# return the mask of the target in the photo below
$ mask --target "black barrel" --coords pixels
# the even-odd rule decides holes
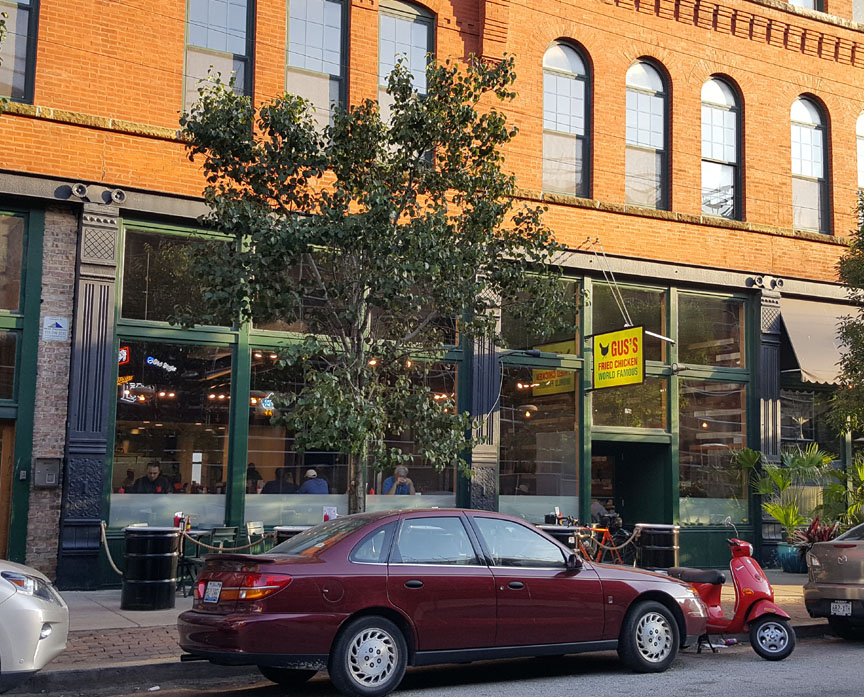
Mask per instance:
[[[174,608],[177,582],[177,573],[180,543],[180,529],[173,527],[126,527],[125,532],[125,570],[121,598],[121,610],[154,610]]]
[[[274,526],[275,538],[275,543],[279,544],[308,529],[309,526]]]
[[[638,523],[635,527],[638,532],[635,542],[636,546],[636,558],[637,566],[648,570],[666,569],[679,566],[679,541],[680,525]]]
[[[575,540],[576,528],[573,526],[565,526],[541,524],[536,526],[570,549],[574,549],[575,545]]]

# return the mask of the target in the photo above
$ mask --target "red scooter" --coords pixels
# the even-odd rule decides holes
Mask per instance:
[[[726,579],[722,572],[681,567],[669,568],[669,575],[691,584],[697,591],[708,608],[708,615],[706,635],[699,640],[699,651],[703,642],[714,650],[708,639],[709,634],[737,634],[749,630],[750,643],[757,654],[767,660],[783,660],[794,651],[796,640],[795,634],[788,621],[790,616],[775,603],[773,590],[760,566],[752,557],[752,544],[737,538],[738,531],[727,516],[725,524],[734,528],[736,537],[727,540],[732,554],[730,566],[735,592],[735,604],[734,615],[730,617],[724,615],[721,605],[721,591]]]

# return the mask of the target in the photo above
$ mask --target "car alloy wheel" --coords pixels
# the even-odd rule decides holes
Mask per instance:
[[[791,654],[795,646],[795,635],[787,621],[783,618],[771,615],[767,615],[759,618],[750,624],[749,634],[751,645],[758,655],[767,660],[783,660]]]
[[[661,603],[654,601],[642,601],[634,604],[629,610],[622,625],[618,649],[620,659],[629,667],[638,672],[661,672],[666,670],[676,657],[679,644],[679,628],[670,610]]]
[[[392,622],[382,617],[361,617],[347,625],[336,641],[330,659],[331,680],[341,693],[361,697],[380,697],[394,690],[402,680],[407,663],[407,645],[401,630]]]

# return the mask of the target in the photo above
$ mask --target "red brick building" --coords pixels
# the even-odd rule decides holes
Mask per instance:
[[[113,542],[128,522],[168,523],[174,510],[190,511],[202,527],[262,520],[267,525],[314,523],[325,504],[344,508],[344,467],[336,454],[297,455],[290,435],[270,427],[259,407],[270,391],[265,363],[286,335],[261,328],[207,328],[182,332],[166,323],[172,292],[185,292],[170,259],[196,229],[202,180],[178,136],[178,117],[210,65],[237,75],[239,87],[259,103],[287,89],[311,98],[325,119],[330,102],[379,98],[383,76],[401,52],[421,79],[424,56],[516,56],[518,96],[508,114],[521,131],[507,154],[526,200],[549,203],[548,221],[570,250],[563,263],[582,305],[577,336],[528,337],[502,319],[507,353],[484,363],[482,351],[452,349],[441,389],[460,389],[463,406],[481,414],[491,404],[490,444],[476,449],[472,482],[416,467],[424,504],[494,507],[538,521],[554,507],[587,520],[592,499],[612,499],[626,522],[681,523],[683,562],[710,565],[712,542],[726,536],[720,523],[729,514],[755,539],[762,535],[759,510],[728,458],[728,448],[755,447],[776,459],[782,447],[816,441],[847,461],[853,444],[828,432],[822,418],[835,376],[834,326],[846,300],[834,268],[856,219],[857,191],[864,182],[863,20],[848,0],[810,9],[780,0],[619,0],[403,2],[399,0],[169,0],[157,4],[130,0],[0,0],[11,33],[0,51],[0,93],[9,96],[0,124],[0,554],[58,574],[65,585],[97,584],[98,520],[108,520]],[[631,322],[675,341],[649,340],[642,387],[592,391],[591,334],[624,326],[620,296]],[[310,466],[329,482],[329,493],[301,507],[292,495],[258,498],[263,483],[287,467],[296,486]],[[135,483],[155,461],[174,492],[168,499],[134,493]],[[556,388],[537,387],[538,375],[554,375]],[[219,373],[221,381],[181,379]]]

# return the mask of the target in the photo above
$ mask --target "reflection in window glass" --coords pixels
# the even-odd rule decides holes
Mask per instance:
[[[166,321],[181,307],[202,313],[207,309],[201,289],[197,287],[191,254],[198,241],[192,238],[148,233],[128,229],[125,238],[122,302],[122,317],[128,319]],[[231,324],[227,319],[223,321],[226,326]]]
[[[14,387],[17,334],[18,333],[0,330],[0,399],[6,399],[10,400],[15,398]]]
[[[577,394],[578,373],[568,370],[503,366],[500,405],[500,429],[499,510],[519,516],[531,522],[544,522],[544,516],[558,506],[564,515],[578,515],[578,432],[579,414]]]
[[[860,114],[856,122],[856,135],[857,157],[857,185],[859,189],[864,189],[864,114]],[[864,5],[864,0],[862,0],[862,5]]]
[[[415,89],[422,94],[426,89],[426,68],[429,54],[431,50],[432,16],[407,3],[391,1],[381,3],[379,33],[379,84],[382,90],[386,86],[389,75],[399,60],[403,59],[405,66],[411,73]]]
[[[666,323],[666,293],[659,290],[638,289],[624,286],[619,287],[633,326],[643,326],[645,330],[665,336],[669,335]],[[611,286],[595,282],[593,289],[593,330],[595,335],[624,328],[625,321],[615,299]],[[646,360],[663,361],[667,360],[667,349],[666,342],[646,334],[644,338]]]
[[[435,518],[404,519],[391,555],[391,563],[418,564],[468,565],[478,565],[479,563],[470,540],[460,517],[439,517]]]
[[[115,438],[112,481],[111,522],[113,526],[144,522],[154,525],[172,524],[174,511],[180,510],[193,515],[193,523],[208,526],[221,524],[224,519],[224,495],[228,480],[229,426],[232,356],[229,347],[175,344],[152,341],[121,341],[119,354]]]
[[[826,134],[821,113],[815,104],[808,99],[798,98],[791,108],[791,141],[793,204],[793,223],[796,228],[820,231],[826,231],[825,203],[827,195],[827,186],[825,171]]]
[[[820,448],[838,457],[843,451],[842,439],[830,425],[828,421],[834,391],[781,390],[780,395],[781,423],[781,448],[785,450],[799,446],[804,449],[811,443],[817,443]]]
[[[627,71],[625,179],[626,203],[657,208],[666,208],[665,164],[666,160],[666,97],[662,78],[655,68],[644,62],[637,62]]]
[[[22,272],[24,237],[24,218],[17,216],[0,215],[0,310],[7,310],[14,311],[19,309]]]
[[[34,55],[33,45],[36,41],[34,23],[34,2],[30,0],[8,0],[0,3],[0,12],[6,13],[6,35],[0,47],[0,96],[10,97],[14,100],[28,100],[28,72],[32,78],[33,64],[28,65],[28,55]]]
[[[477,516],[474,520],[492,557],[494,566],[515,567],[529,567],[542,568],[567,566],[563,552],[559,546],[546,539],[533,530],[511,521],[481,517]]]
[[[407,472],[386,471],[382,472],[370,467],[367,473],[366,511],[408,508],[449,507],[455,506],[455,480],[457,473],[452,466],[439,471],[417,453],[417,448],[411,426],[407,424],[405,430],[400,433],[391,433],[385,441],[387,448],[395,448],[412,455],[411,461],[405,464]],[[418,388],[429,388],[434,400],[449,400],[455,404],[457,384],[457,367],[451,364],[416,364],[413,382]],[[412,485],[415,492],[411,496]]]
[[[528,306],[527,298],[521,298],[511,303],[503,305],[501,309],[501,331],[503,347],[514,350],[537,349],[547,352],[579,355],[581,349],[579,322],[579,293],[581,285],[577,282],[562,281],[565,285],[566,299],[575,312],[571,317],[562,317],[561,327],[554,329],[551,334],[543,336],[531,331],[530,317],[525,317]]]
[[[595,390],[592,394],[593,424],[600,426],[665,429],[667,424],[667,380],[663,378],[647,378],[642,384],[623,387]]]
[[[248,9],[247,0],[189,0],[188,4],[185,79],[185,100],[184,105],[187,110],[197,101],[199,82],[207,77],[211,66],[220,74],[226,84],[233,75],[236,79],[235,90],[241,94],[245,93],[249,77],[248,38]]]
[[[340,101],[343,73],[342,59],[343,23],[343,3],[337,0],[291,0],[289,4],[286,89],[309,100],[314,105],[316,121],[322,126],[328,124],[332,104]]]
[[[543,60],[544,76],[543,190],[585,196],[587,191],[587,182],[583,174],[583,163],[585,159],[586,103],[586,73],[582,59],[575,50],[563,44],[555,43],[547,50]]]
[[[735,94],[725,82],[713,77],[703,85],[702,92],[702,211],[707,214],[730,218],[737,217],[735,181],[737,177],[738,112]]]
[[[301,390],[301,386],[294,375],[277,364],[278,354],[269,348],[252,349],[250,393],[248,397],[249,421],[246,490],[246,520],[261,520],[267,525],[311,525],[322,521],[325,507],[333,509],[340,515],[347,514],[347,461],[344,455],[336,452],[314,451],[298,452],[293,433],[273,420],[278,416],[278,396]]]
[[[682,380],[680,384],[679,461],[680,493],[680,518],[682,524],[721,524],[725,516],[731,516],[734,522],[745,522],[747,517],[747,477],[734,461],[731,451],[747,447],[746,430],[746,388],[743,384],[688,380]]]
[[[350,561],[364,563],[386,563],[389,550],[392,533],[396,525],[394,521],[383,526],[374,532],[366,536],[352,551],[349,556]]]
[[[708,365],[719,367],[740,368],[746,367],[745,356],[745,342],[744,303],[739,300],[680,294],[679,299],[679,361],[685,364]]]

